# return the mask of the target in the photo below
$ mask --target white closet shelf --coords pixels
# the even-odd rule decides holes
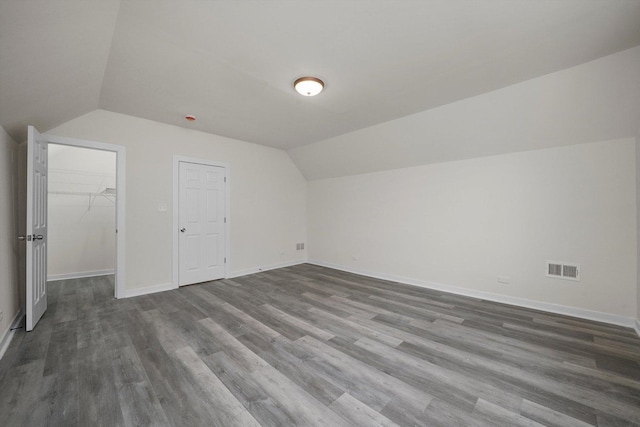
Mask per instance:
[[[103,191],[99,192],[85,192],[63,191],[49,191],[48,194],[53,195],[60,195],[81,196],[88,197],[88,210],[90,210],[97,197],[101,197],[114,202],[115,204],[116,188],[106,187]]]

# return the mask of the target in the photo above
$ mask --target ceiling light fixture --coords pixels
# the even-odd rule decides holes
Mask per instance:
[[[323,90],[324,86],[324,82],[318,78],[314,77],[306,76],[297,79],[294,83],[294,87],[297,92],[304,96],[314,96],[318,94]]]
[[[191,115],[185,115],[185,119],[188,121],[194,121],[196,120],[195,116]]]

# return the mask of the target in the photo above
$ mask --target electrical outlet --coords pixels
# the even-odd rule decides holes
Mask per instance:
[[[497,278],[497,282],[499,283],[508,284],[510,283],[510,278],[505,276],[498,276]]]

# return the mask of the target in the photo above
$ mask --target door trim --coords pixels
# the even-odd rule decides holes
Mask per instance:
[[[224,278],[228,278],[231,270],[230,240],[230,226],[231,222],[230,209],[230,166],[228,163],[208,160],[184,156],[173,155],[173,204],[172,208],[173,220],[173,229],[172,234],[173,240],[172,263],[172,283],[175,288],[179,288],[179,189],[179,162],[191,163],[224,168],[226,180],[225,191],[225,213],[226,219],[225,228],[225,254],[226,262],[224,268]]]
[[[126,147],[113,144],[70,138],[47,134],[42,134],[50,143],[85,148],[114,152],[116,153],[116,254],[115,277],[115,288],[114,290],[115,298],[123,298],[127,297],[126,292],[125,256],[126,240],[125,210],[126,194]]]

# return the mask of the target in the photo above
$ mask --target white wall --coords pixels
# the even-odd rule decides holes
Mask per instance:
[[[116,155],[112,152],[51,144],[49,148],[48,241],[48,272],[49,280],[65,277],[107,274],[113,271],[115,266],[115,196],[100,194],[107,188],[115,188]]]
[[[18,283],[17,264],[19,245],[17,240],[16,207],[16,200],[17,192],[15,182],[17,175],[17,157],[18,145],[6,132],[4,128],[0,127],[0,309],[2,313],[0,320],[0,352],[2,345],[1,341],[8,331],[12,320],[21,308]]]
[[[612,141],[592,143],[408,168],[368,174],[311,181],[308,185],[308,231],[310,259],[356,271],[404,278],[594,311],[629,318],[636,317],[636,206],[634,137]],[[546,259],[581,263],[582,280],[578,282],[544,277]],[[510,284],[497,283],[497,275],[509,276]]]
[[[229,163],[231,170],[230,180],[231,186],[231,274],[253,271],[259,268],[305,260],[306,251],[295,251],[295,242],[306,242],[306,181],[284,151],[174,126],[97,109],[47,132],[56,135],[122,145],[127,149],[126,180],[126,214],[127,228],[126,251],[127,281],[126,286],[128,290],[171,283],[172,277],[172,179],[173,155],[182,155]],[[159,212],[158,206],[164,203],[169,207],[168,212]]]

